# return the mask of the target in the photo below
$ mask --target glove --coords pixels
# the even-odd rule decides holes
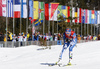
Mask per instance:
[[[67,42],[71,42],[73,40],[71,39],[66,38],[65,41]]]

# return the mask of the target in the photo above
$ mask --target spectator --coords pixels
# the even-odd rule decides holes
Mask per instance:
[[[57,35],[55,35],[54,40],[55,41],[59,40],[58,39]]]
[[[53,38],[51,34],[50,39],[50,41],[53,41]]]
[[[23,35],[22,37],[21,33],[19,33],[18,40],[21,44],[22,47]]]
[[[32,36],[30,35],[28,39],[28,41],[32,41]]]
[[[61,36],[59,32],[58,36],[58,40],[61,40]]]
[[[81,38],[79,34],[77,37],[78,41],[79,44],[80,42]]]
[[[16,42],[17,40],[17,38],[15,34],[14,34],[12,38],[13,42]]]
[[[4,36],[4,42],[6,42],[6,36]]]
[[[4,36],[1,32],[0,35],[0,41],[4,41]]]
[[[98,40],[100,40],[100,33],[98,36]]]
[[[97,38],[96,36],[93,36],[93,39],[94,41],[98,39]]]

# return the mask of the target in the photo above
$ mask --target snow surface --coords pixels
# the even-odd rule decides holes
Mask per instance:
[[[93,42],[79,43],[78,42],[77,47],[74,47],[73,52],[73,58],[71,63],[74,65],[70,66],[62,67],[57,66],[53,66],[51,67],[46,64],[55,63],[58,59],[59,55],[62,49],[62,45],[56,45],[51,47],[51,49],[46,49],[44,50],[40,49],[43,47],[34,45],[28,46],[26,46],[18,48],[0,48],[0,69],[100,69],[100,41],[95,41]],[[69,53],[68,49],[64,51],[63,57],[60,63],[65,64],[67,64],[69,59],[68,58],[68,51]]]

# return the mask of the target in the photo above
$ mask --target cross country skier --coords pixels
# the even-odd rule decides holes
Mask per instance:
[[[72,58],[72,54],[73,56],[72,51],[77,42],[77,40],[76,35],[74,31],[70,31],[72,30],[70,28],[66,28],[66,29],[63,35],[64,43],[63,48],[61,52],[59,57],[59,61],[57,63],[62,59],[62,55],[65,49],[67,49],[69,46],[69,61],[68,65],[71,65],[71,62],[70,62]]]

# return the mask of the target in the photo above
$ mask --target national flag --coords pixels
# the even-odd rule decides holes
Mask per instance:
[[[85,23],[87,23],[88,17],[88,12],[86,8],[85,10]]]
[[[21,1],[19,0],[15,0],[14,7],[14,18],[20,18],[21,12]]]
[[[79,8],[77,8],[77,23],[79,23]]]
[[[77,10],[78,12],[77,7],[75,7],[75,14],[76,20],[75,18],[75,23],[77,23],[77,16],[78,18]]]
[[[76,17],[75,16],[75,11],[74,13],[75,7],[73,7],[72,10],[72,18]],[[75,21],[73,18],[72,22],[74,23]]]
[[[97,24],[97,11],[95,11],[95,15],[94,24]]]
[[[57,13],[58,19],[61,15],[62,17],[62,5],[59,5],[57,9]]]
[[[31,0],[29,0],[29,18],[30,20],[33,19],[33,1]]]
[[[97,11],[97,24],[100,24],[100,11]]]
[[[87,24],[89,24],[89,10],[87,10]]]
[[[6,0],[0,0],[0,16],[2,16],[6,17]]]
[[[85,23],[85,11],[86,10],[82,9],[82,23]]]
[[[89,24],[93,23],[90,21],[92,20],[91,17],[92,13],[90,9],[89,12]]]
[[[28,0],[21,0],[21,18],[27,18],[27,3],[26,5],[27,1]]]
[[[92,24],[94,24],[95,20],[94,22],[95,19],[95,15],[94,12],[96,11],[92,10],[92,18],[91,16],[92,20]]]
[[[63,18],[67,18],[67,7],[66,6],[62,6],[62,14]],[[66,21],[66,20],[65,19],[65,21]]]
[[[57,10],[59,3],[50,3],[49,7],[50,6],[51,7],[50,11],[51,9],[51,14],[49,11],[50,15],[49,19],[55,21],[57,21]]]
[[[36,25],[34,26],[37,26],[43,22],[43,20],[41,19],[37,19],[39,20],[36,20],[34,24]]]
[[[82,23],[82,10],[83,9],[79,8],[79,23]]]
[[[70,17],[70,14],[71,10],[69,5],[67,8],[67,17]],[[70,22],[70,19],[68,19],[67,22]]]
[[[49,4],[45,4],[45,19],[48,20],[49,20]]]
[[[38,19],[39,17],[39,2],[37,1],[34,1],[33,3],[34,7],[33,11],[34,11],[33,17],[34,15],[34,21]]]
[[[43,21],[44,17],[44,2],[39,2],[39,19],[42,19]]]
[[[13,17],[13,0],[8,0],[7,3],[8,3],[7,6],[8,4],[7,9],[8,7],[7,17]]]

